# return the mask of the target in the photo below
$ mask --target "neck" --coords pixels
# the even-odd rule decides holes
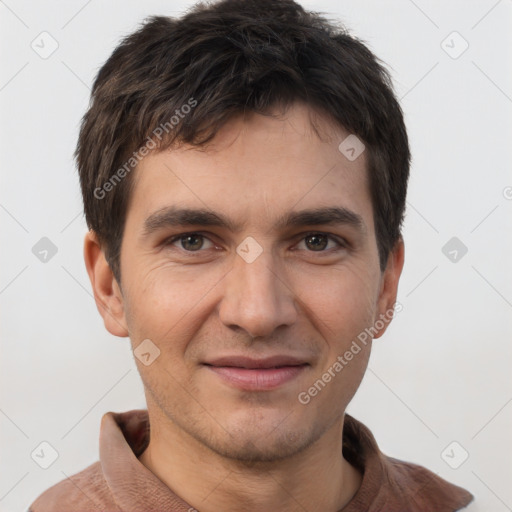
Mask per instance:
[[[222,457],[181,430],[166,418],[159,417],[158,413],[152,414],[149,409],[151,430],[150,443],[139,460],[182,499],[201,512],[216,512],[220,510],[236,510],[242,512],[252,512],[264,510],[279,510],[285,512],[302,512],[306,510],[322,510],[328,512],[336,512],[342,509],[352,498],[361,484],[362,477],[358,471],[345,460],[342,454],[342,440],[343,418],[326,432],[316,443],[300,453],[283,460],[268,462],[248,463]]]

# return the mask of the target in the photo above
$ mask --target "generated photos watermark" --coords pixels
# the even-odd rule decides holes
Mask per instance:
[[[96,199],[101,200],[119,184],[136,166],[149,152],[157,147],[157,143],[155,139],[162,140],[164,133],[168,133],[184,119],[186,115],[190,113],[197,104],[197,100],[192,97],[179,108],[175,110],[175,114],[166,122],[161,124],[152,131],[152,135],[147,137],[145,142],[137,151],[133,152],[132,156],[120,167],[114,173],[101,187],[95,188],[93,194]]]
[[[341,355],[338,355],[335,362],[323,373],[321,377],[314,382],[306,391],[301,391],[298,395],[298,400],[301,404],[306,405],[325,388],[325,386],[335,378],[362,350],[362,346],[366,346],[370,340],[388,324],[389,324],[395,315],[403,310],[402,303],[396,302],[394,308],[388,309],[385,313],[381,313],[378,320],[370,327],[366,328],[357,335],[357,339],[352,340],[351,346]]]

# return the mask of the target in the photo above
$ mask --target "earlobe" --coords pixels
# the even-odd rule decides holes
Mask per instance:
[[[128,337],[128,331],[125,316],[123,298],[118,284],[106,259],[95,233],[91,230],[86,235],[84,241],[84,258],[87,271],[92,287],[97,308],[104,321],[105,328],[112,334],[121,337]]]
[[[374,336],[375,340],[383,335],[391,321],[393,311],[395,306],[399,281],[404,263],[405,247],[401,236],[390,253],[387,264],[382,276],[375,321],[376,326],[380,326],[384,324]]]

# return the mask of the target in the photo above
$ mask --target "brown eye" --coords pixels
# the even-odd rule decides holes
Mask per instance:
[[[304,235],[297,247],[301,250],[305,250],[311,253],[313,252],[320,253],[330,254],[336,251],[347,249],[348,245],[344,239],[336,237],[332,235],[324,233],[312,232]],[[333,246],[329,246],[330,242],[334,244]]]
[[[199,233],[185,233],[176,236],[166,242],[166,245],[170,246],[174,246],[187,252],[200,252],[201,249],[205,249],[212,248],[214,245],[208,238],[203,235]]]
[[[322,251],[327,247],[328,243],[328,238],[326,235],[318,234],[314,234],[312,235],[308,235],[305,239],[307,247],[314,251]]]
[[[187,235],[180,238],[181,242],[182,248],[188,251],[195,251],[201,249],[204,243],[204,238],[200,235],[191,234],[193,235]]]

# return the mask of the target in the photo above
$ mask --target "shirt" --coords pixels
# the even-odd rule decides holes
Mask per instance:
[[[147,410],[134,410],[123,413],[106,413],[102,419],[100,431],[100,459],[82,471],[58,483],[39,496],[31,506],[28,512],[120,512],[188,512],[196,510],[184,501],[142,464],[138,459],[148,445],[150,429]],[[342,512],[451,512],[463,508],[474,499],[470,492],[448,482],[423,467],[386,456],[380,451],[370,429],[346,413],[343,431],[343,456],[363,474],[360,487],[350,502],[343,508]]]

